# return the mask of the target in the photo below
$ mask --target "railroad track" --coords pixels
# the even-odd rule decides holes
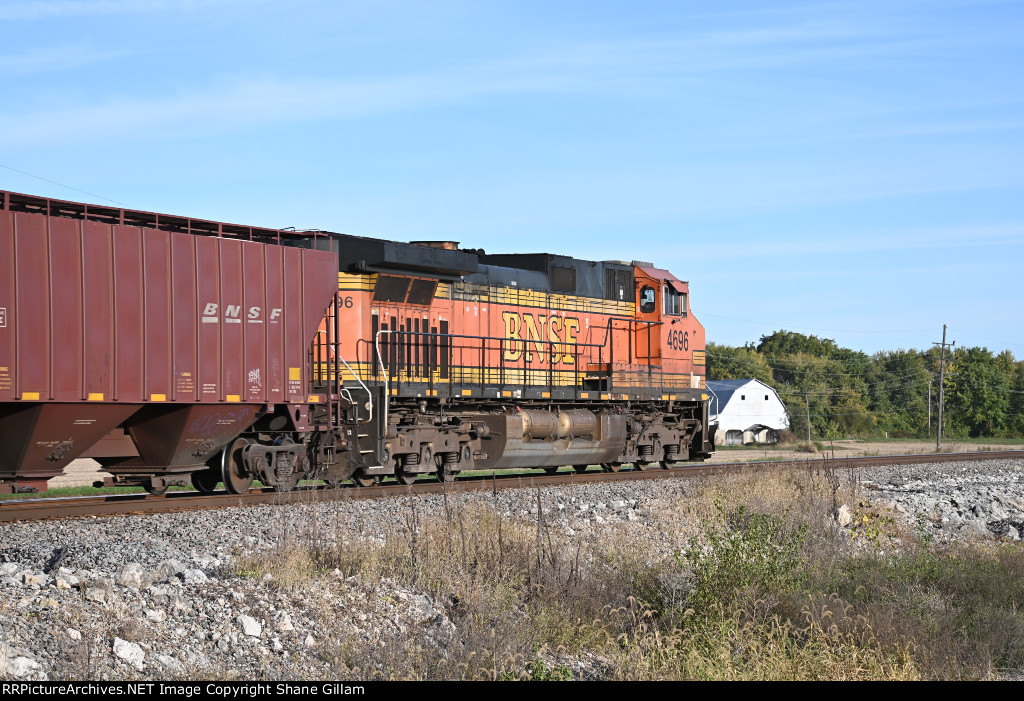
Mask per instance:
[[[721,474],[743,470],[814,469],[827,464],[852,468],[943,462],[1024,458],[1024,450],[830,458],[826,456],[796,460],[684,465],[670,469],[653,468],[624,470],[614,473],[593,470],[584,472],[569,471],[550,474],[539,472],[515,474],[469,476],[448,484],[433,480],[422,480],[408,486],[391,483],[367,487],[345,485],[339,488],[307,487],[288,492],[275,492],[271,490],[254,490],[242,495],[223,493],[204,495],[197,492],[170,492],[159,497],[144,493],[79,497],[19,499],[0,502],[0,522],[9,522],[132,514],[142,514],[248,505],[297,504],[418,494],[496,490],[540,486],[553,486],[641,479],[667,479]]]

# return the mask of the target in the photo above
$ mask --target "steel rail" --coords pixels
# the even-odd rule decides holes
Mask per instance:
[[[306,504],[357,499],[511,489],[647,479],[667,479],[719,475],[747,470],[818,469],[824,466],[862,468],[878,466],[1002,459],[1024,459],[1024,450],[831,458],[826,456],[794,460],[735,463],[704,463],[682,464],[670,469],[651,466],[644,470],[628,469],[613,473],[600,471],[547,473],[535,472],[516,474],[467,476],[449,484],[427,478],[408,486],[391,483],[366,487],[346,485],[340,488],[308,487],[286,492],[255,490],[239,495],[224,493],[205,495],[195,492],[169,492],[161,497],[145,494],[107,495],[79,497],[12,499],[0,501],[0,523],[9,522],[135,514],[160,513],[201,509],[261,505]]]

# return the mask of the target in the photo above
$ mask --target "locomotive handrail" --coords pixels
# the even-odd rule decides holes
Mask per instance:
[[[448,344],[438,344],[439,348],[446,349],[453,359],[452,368],[462,367],[453,361],[456,356],[464,359],[466,353],[480,354],[480,359],[469,365],[481,368],[482,374],[478,380],[457,379],[457,372],[447,377],[443,368],[440,382],[450,385],[463,383],[477,385],[495,384],[502,387],[544,387],[555,389],[555,365],[552,359],[558,347],[573,348],[572,371],[577,378],[571,385],[580,385],[580,375],[587,373],[586,365],[596,359],[586,353],[586,349],[597,349],[597,365],[604,367],[604,352],[608,348],[608,363],[615,363],[612,333],[616,331],[628,332],[631,345],[636,327],[645,328],[650,331],[666,322],[612,316],[603,327],[605,332],[599,342],[571,342],[530,339],[510,339],[505,337],[465,334],[453,334],[401,329],[381,329],[373,340],[373,352],[376,356],[373,373],[383,375],[386,396],[390,397],[391,386],[395,383],[416,382],[414,368],[428,368],[422,380],[432,390],[437,382],[435,361],[402,360],[402,344],[389,349],[396,357],[384,357],[391,343],[380,336],[385,333],[399,337],[448,339]],[[510,367],[504,353],[511,344],[522,348],[529,344],[546,347],[548,359],[539,366],[530,367],[525,360],[510,361],[515,364]],[[648,387],[665,389],[661,370],[647,362],[645,366]],[[499,363],[485,367],[483,359],[488,349],[499,352]],[[601,390],[615,393],[614,372],[609,371],[605,379],[608,384]],[[546,378],[538,383],[528,380],[532,371],[546,374]],[[509,371],[522,373],[524,379],[510,383]],[[458,340],[481,341],[480,346],[451,343]],[[615,322],[628,322],[629,328],[616,329],[611,325]],[[493,384],[489,379],[488,368],[496,371]],[[635,361],[642,361],[644,357],[638,356]]]
[[[366,421],[359,422],[363,424],[370,423],[373,419],[373,397],[371,392],[364,382],[359,377],[343,357],[336,355],[336,359],[341,361],[349,372],[367,394],[368,396],[368,416]],[[347,391],[347,388],[342,387],[342,390]],[[351,394],[348,400],[353,403],[351,399]]]
[[[389,374],[383,362],[382,356],[380,352],[380,338],[382,334],[389,334],[397,332],[389,329],[380,329],[375,336],[375,348],[378,360],[380,364],[384,382],[383,419],[383,435],[388,431],[389,412]]]
[[[389,335],[451,339],[459,339],[497,342],[497,347],[501,361],[498,369],[500,373],[500,384],[504,386],[506,381],[504,352],[505,344],[512,340],[525,344],[532,341],[525,339],[510,339],[498,336],[488,336],[464,334],[444,334],[432,332],[412,331],[401,329],[380,329],[374,339],[374,352],[383,380],[386,400],[384,409],[386,422],[389,411],[390,381],[389,367],[385,364],[381,346],[381,336],[385,334]],[[604,343],[566,342],[543,341],[552,349],[557,346],[571,347],[575,349],[584,348],[592,348],[603,349],[607,344],[607,338]],[[553,364],[550,359],[554,355],[549,350],[547,366],[549,388],[553,386]],[[579,363],[574,360],[575,372],[579,373]],[[401,384],[400,369],[396,374],[396,380]],[[486,348],[486,342],[479,349],[482,354]],[[433,377],[428,381],[433,385]],[[487,384],[482,379],[479,384]],[[528,370],[524,363],[524,372]],[[484,367],[482,361],[479,366]],[[580,353],[576,352],[576,358]]]
[[[326,346],[339,346],[334,348],[334,360],[341,362],[360,386],[368,394],[368,416],[366,420],[358,422],[362,424],[370,423],[373,418],[373,398],[372,393],[363,381],[340,354],[340,343],[332,344],[327,333],[324,329],[319,329],[316,333],[317,338],[321,335],[328,336]],[[340,385],[337,392],[339,396],[343,396],[347,393],[349,402],[354,405],[355,401],[352,398],[351,394],[346,387]],[[337,380],[338,371],[335,364],[335,379]],[[327,382],[330,382],[330,370],[328,370]],[[321,346],[318,342],[316,345]]]
[[[652,326],[659,325],[663,325],[664,321],[654,321],[639,319],[632,317],[624,317],[614,316],[609,318],[606,327],[605,339],[604,344],[608,346],[610,337],[614,329],[612,325],[614,321],[622,321],[627,322],[630,326],[626,329],[628,345],[628,362],[633,363],[633,324],[644,324],[648,326],[648,332]],[[610,346],[610,363],[614,363],[614,342]],[[650,353],[647,358],[650,362]]]

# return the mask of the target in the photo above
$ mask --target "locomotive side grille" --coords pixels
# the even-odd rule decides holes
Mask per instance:
[[[440,376],[445,379],[448,379],[450,375],[450,355],[451,351],[449,334],[449,322],[446,320],[439,320],[439,330],[441,335],[440,342]]]

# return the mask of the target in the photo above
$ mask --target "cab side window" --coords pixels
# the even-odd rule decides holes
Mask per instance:
[[[640,291],[640,312],[645,314],[654,312],[656,307],[655,289],[650,286],[643,286]]]

